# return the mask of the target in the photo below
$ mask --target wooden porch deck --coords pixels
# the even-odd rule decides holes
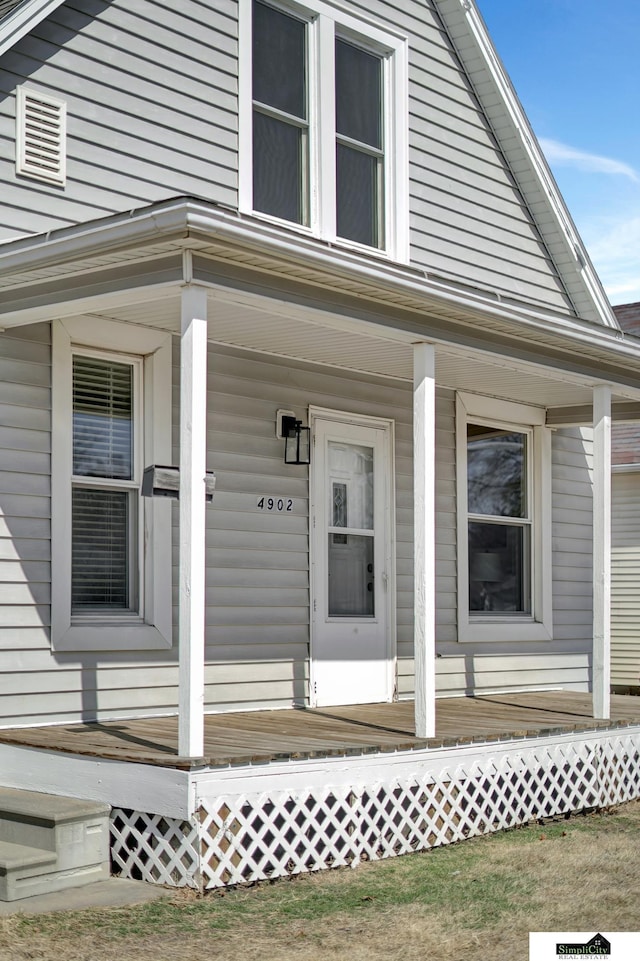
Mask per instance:
[[[171,717],[0,730],[0,742],[72,754],[183,769],[262,763],[276,760],[314,758],[439,747],[540,736],[572,731],[589,731],[640,724],[640,696],[611,695],[611,721],[593,720],[591,695],[558,690],[554,692],[489,695],[474,697],[438,699],[436,710],[437,738],[425,740],[413,736],[413,701],[306,710],[282,710],[218,714],[205,716],[205,757],[190,761],[177,757],[177,717]]]

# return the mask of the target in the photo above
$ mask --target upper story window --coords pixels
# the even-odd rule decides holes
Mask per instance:
[[[382,251],[399,260],[408,260],[408,214],[406,41],[317,1],[303,6],[260,0],[241,0],[240,139],[240,209],[295,226],[323,239]]]
[[[374,247],[384,246],[384,186],[383,99],[383,59],[343,40],[336,39],[335,52],[336,128],[336,236]]]
[[[255,210],[295,223],[309,225],[308,133],[307,30],[307,23],[257,1],[254,5],[253,33],[253,203]]]

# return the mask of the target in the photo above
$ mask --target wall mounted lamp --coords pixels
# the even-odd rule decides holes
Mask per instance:
[[[277,410],[276,437],[283,438],[285,442],[284,457],[284,463],[294,465],[308,465],[310,461],[310,428],[302,425],[302,421],[297,419],[292,411]]]

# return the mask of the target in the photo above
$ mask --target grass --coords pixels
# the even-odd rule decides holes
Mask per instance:
[[[640,801],[609,812],[524,828],[415,855],[287,880],[210,894],[202,898],[183,890],[166,899],[135,907],[39,916],[13,916],[0,921],[0,961],[111,961],[130,958],[142,961],[190,961],[202,958],[224,961],[373,961],[428,961],[473,961],[527,959],[529,930],[555,931],[638,930],[640,888]]]

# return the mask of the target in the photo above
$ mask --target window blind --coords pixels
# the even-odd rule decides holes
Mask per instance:
[[[75,487],[72,494],[72,609],[75,613],[100,610],[126,610],[130,608],[129,587],[129,503],[131,495],[126,491],[98,490]]]
[[[131,365],[85,356],[75,356],[73,362],[73,473],[77,476],[129,479],[133,476],[132,426],[133,404],[133,369]]]
[[[73,360],[73,433],[72,542],[72,613],[133,610],[136,604],[132,586],[132,573],[135,569],[135,537],[136,497],[131,483],[134,479],[133,434],[133,366],[128,363],[84,355],[75,355]]]

